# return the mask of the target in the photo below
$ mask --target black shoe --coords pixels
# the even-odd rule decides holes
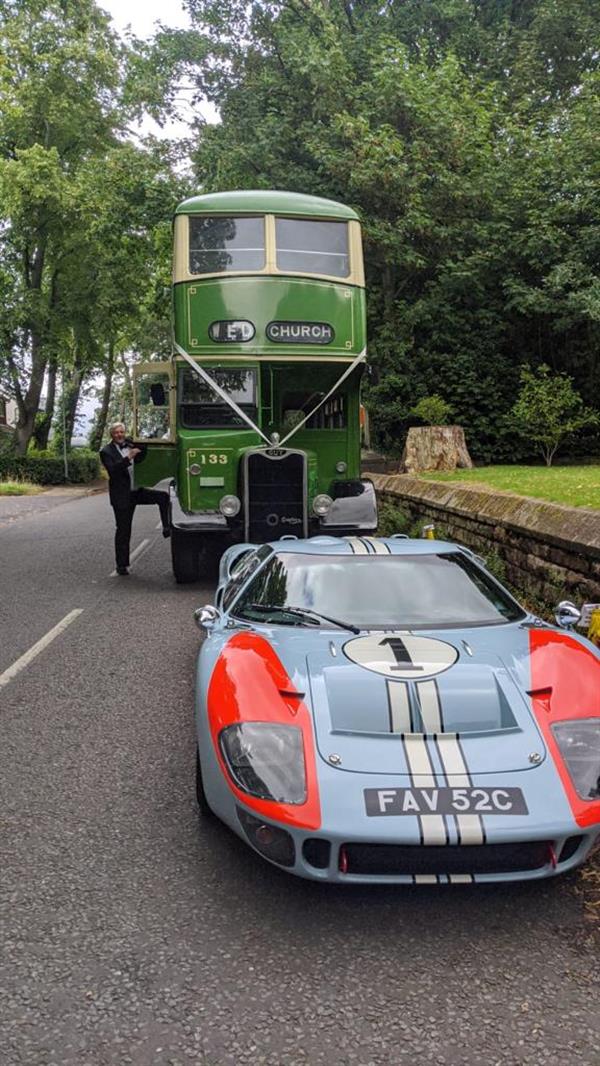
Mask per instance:
[[[116,571],[119,576],[129,576],[129,571],[127,567],[118,567],[117,566]]]
[[[171,532],[170,528],[166,527],[163,527],[162,532],[162,534],[164,538],[168,538],[171,536]]]

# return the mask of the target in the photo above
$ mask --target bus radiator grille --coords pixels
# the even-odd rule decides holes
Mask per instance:
[[[246,453],[244,470],[245,476],[244,495],[246,523],[246,539],[253,543],[262,543],[276,539],[287,533],[293,533],[301,537],[307,535],[306,457],[302,452],[285,451],[277,456],[269,456],[262,451]]]

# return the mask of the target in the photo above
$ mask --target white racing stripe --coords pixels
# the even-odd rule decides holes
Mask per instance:
[[[417,688],[419,698],[422,722],[425,733],[436,733],[443,732],[443,724],[442,715],[437,685],[436,680],[429,680],[418,683]]]
[[[364,537],[360,539],[372,548],[374,554],[391,554],[389,547],[380,540],[376,538]]]
[[[136,548],[130,555],[130,563],[140,556],[143,552],[149,546],[150,542],[148,539],[144,539]],[[115,568],[109,576],[112,578],[117,576],[117,572]]]
[[[408,734],[403,737],[405,751],[412,784],[417,784],[414,778],[418,776],[418,787],[423,788],[433,788],[437,785],[424,734]],[[428,815],[420,814],[419,819],[423,844],[428,845],[446,845],[448,840],[444,816],[435,814]]]
[[[5,686],[15,677],[78,617],[82,613],[83,609],[74,609],[68,614],[26,652],[0,675],[0,688]]]
[[[404,682],[388,681],[387,682],[387,692],[390,723],[390,732],[399,733],[409,733],[413,732],[413,728],[411,720],[411,713],[408,695],[408,687]]]
[[[362,540],[357,537],[349,537],[345,538],[350,545],[354,554],[361,554],[366,555],[370,554],[369,550],[367,546]]]
[[[457,734],[442,733],[437,736],[436,741],[449,786],[458,788],[471,786],[472,782],[464,758]],[[465,845],[477,845],[485,843],[485,833],[481,816],[474,814],[457,814],[455,818],[459,836],[459,843]]]

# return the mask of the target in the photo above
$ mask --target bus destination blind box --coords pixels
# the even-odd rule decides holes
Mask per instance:
[[[270,341],[278,343],[300,343],[322,345],[330,344],[335,338],[335,330],[330,324],[315,322],[289,321],[273,321],[266,326],[266,336]]]
[[[253,323],[247,320],[224,320],[213,322],[209,327],[208,332],[212,341],[220,343],[240,343],[247,342],[253,339],[255,335],[255,328]]]

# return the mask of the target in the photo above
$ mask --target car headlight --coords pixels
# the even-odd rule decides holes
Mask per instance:
[[[551,727],[576,791],[585,800],[592,800],[600,797],[600,718],[589,718],[557,723]]]
[[[219,509],[225,517],[234,517],[239,513],[241,506],[241,502],[237,496],[231,494],[222,497],[219,503]]]
[[[306,800],[306,780],[302,733],[298,727],[264,722],[235,723],[225,728],[220,735],[221,749],[229,772],[236,785],[243,791],[257,798],[291,804],[303,804]]]
[[[333,503],[332,499],[328,494],[323,493],[318,495],[314,498],[313,505],[313,511],[317,516],[321,517],[326,515],[330,509]]]

